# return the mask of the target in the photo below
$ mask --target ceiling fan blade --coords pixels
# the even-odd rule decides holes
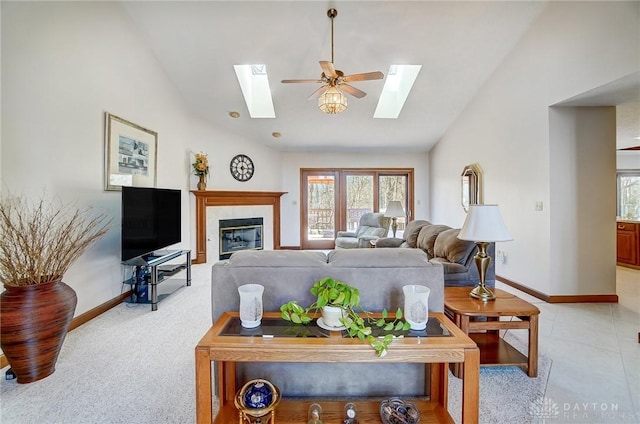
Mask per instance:
[[[349,82],[369,80],[375,80],[384,78],[384,74],[378,71],[376,72],[372,72],[356,74],[349,75],[342,77],[343,81]]]
[[[334,67],[333,63],[328,61],[321,61],[319,62],[322,68],[325,75],[329,78],[337,78],[338,76]]]
[[[339,89],[357,98],[361,98],[367,95],[365,92],[354,87],[350,85],[344,83],[339,85]]]
[[[324,85],[326,86],[323,86],[314,91],[307,99],[308,100],[320,97],[328,88],[328,86]]]
[[[326,81],[315,79],[289,79],[285,80],[281,80],[281,83],[323,83]]]

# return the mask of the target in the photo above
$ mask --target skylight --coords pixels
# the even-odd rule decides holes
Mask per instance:
[[[394,119],[398,118],[411,89],[421,69],[422,65],[391,65],[387,74],[383,88],[374,114],[374,118],[389,118]]]
[[[251,65],[234,65],[234,69],[244,97],[249,113],[252,118],[275,118],[275,112],[272,100],[266,67],[264,64],[253,64]]]

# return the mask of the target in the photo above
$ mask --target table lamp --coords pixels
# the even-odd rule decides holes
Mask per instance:
[[[397,225],[397,217],[405,217],[405,212],[400,201],[390,201],[387,206],[386,213],[385,211],[385,216],[392,218],[392,225],[391,225],[394,239],[396,237]]]
[[[469,210],[463,226],[457,237],[462,240],[474,241],[478,247],[478,253],[474,258],[479,274],[480,280],[478,285],[470,292],[470,296],[486,301],[495,299],[494,293],[485,286],[486,273],[488,269],[491,259],[486,253],[486,248],[489,243],[493,242],[510,241],[512,238],[505,226],[497,205],[474,204],[476,205],[469,205]]]

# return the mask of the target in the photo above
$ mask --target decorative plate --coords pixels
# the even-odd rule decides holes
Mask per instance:
[[[380,407],[380,412],[381,418],[384,424],[417,424],[420,420],[420,414],[416,406],[413,403],[394,397],[381,402]]]

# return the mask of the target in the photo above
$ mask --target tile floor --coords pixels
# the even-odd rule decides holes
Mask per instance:
[[[562,423],[640,423],[640,344],[638,339],[640,331],[640,271],[617,266],[617,291],[619,303],[595,303],[549,304],[498,282],[497,287],[513,293],[537,306],[540,310],[539,353],[550,357],[553,361],[544,397],[546,401],[556,406],[558,413],[547,422]]]

